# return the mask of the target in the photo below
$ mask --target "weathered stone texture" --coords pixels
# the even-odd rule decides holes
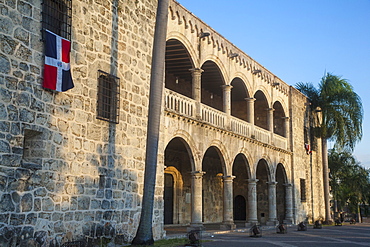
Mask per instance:
[[[128,243],[134,236],[139,222],[144,179],[145,153],[152,49],[157,0],[118,0],[116,6],[110,1],[72,1],[72,36],[71,69],[75,87],[67,92],[59,93],[42,88],[43,66],[43,44],[41,40],[41,1],[1,1],[0,28],[0,245],[5,242],[30,246],[49,245],[57,246],[64,242],[87,237],[94,239],[105,237]],[[231,83],[233,75],[242,75],[250,97],[266,93],[267,105],[255,103],[255,126],[249,126],[248,133],[241,134],[232,131],[228,115],[223,127],[197,116],[185,116],[165,105],[162,110],[158,155],[157,182],[154,201],[154,239],[163,238],[166,177],[169,173],[174,179],[174,195],[173,223],[187,224],[192,222],[192,210],[202,203],[191,203],[193,172],[206,172],[203,176],[203,208],[196,208],[203,213],[204,222],[222,222],[232,209],[224,208],[233,193],[249,200],[247,179],[261,179],[257,187],[260,213],[265,213],[265,218],[269,217],[269,199],[266,182],[275,179],[281,184],[286,181],[295,185],[296,220],[304,219],[311,212],[317,217],[323,213],[320,155],[318,147],[312,156],[312,164],[304,148],[304,129],[306,116],[305,97],[284,83],[277,87],[272,87],[271,74],[251,75],[252,66],[261,66],[248,57],[247,61],[230,59],[227,54],[234,46],[175,2],[171,1],[167,33],[185,43],[195,67],[201,67],[207,57],[217,57],[225,69],[225,81]],[[97,84],[99,70],[112,74],[120,78],[119,125],[97,119]],[[289,135],[283,136],[284,126],[277,126],[281,134],[269,132],[267,109],[272,101],[280,101],[281,109],[289,119]],[[190,101],[193,88],[190,83],[180,79],[177,84],[175,75],[166,73],[166,88],[174,95],[180,93]],[[215,102],[216,118],[224,115],[221,97],[202,89],[204,104]],[[246,123],[248,119],[244,108],[248,106],[247,101],[239,101],[231,111]],[[305,202],[300,202],[299,179],[306,179],[307,194],[314,194]],[[202,41],[201,54],[199,48],[199,30],[212,30],[217,43],[210,39]],[[235,176],[233,190],[224,192],[224,179]],[[280,197],[277,201],[280,212],[284,211],[284,202]],[[260,172],[259,160],[266,161],[265,171]],[[284,187],[277,187],[277,194],[285,195]],[[282,174],[276,172],[277,165],[286,173]],[[278,125],[284,124],[279,115]]]
[[[132,182],[137,176],[123,178],[122,173],[124,168],[130,169],[131,174],[142,173],[144,169],[137,170],[135,166],[127,167],[125,162],[136,163],[143,163],[145,155],[145,145],[138,144],[137,140],[145,140],[146,126],[141,123],[146,121],[147,102],[143,99],[148,96],[149,72],[153,35],[156,6],[156,0],[150,1],[118,1],[118,6],[112,6],[110,1],[95,1],[88,3],[81,1],[73,1],[73,15],[71,65],[75,88],[65,93],[57,93],[41,88],[43,67],[43,45],[41,41],[41,2],[13,1],[2,2],[0,21],[0,122],[0,204],[1,222],[21,227],[18,234],[8,235],[14,230],[1,225],[0,230],[4,231],[7,241],[24,235],[41,244],[49,242],[59,233],[65,234],[73,229],[73,238],[77,238],[85,232],[89,237],[113,237],[128,224],[110,210],[124,209],[124,204],[132,216],[141,212],[137,206],[135,193],[140,193],[137,184]],[[114,125],[96,119],[97,70],[112,73],[121,79],[121,92],[135,96],[125,100],[131,106],[131,110],[120,107],[120,115],[135,120],[131,122],[121,119],[122,125]],[[106,175],[106,181],[99,190],[99,175]],[[135,155],[128,155],[124,150],[137,150]],[[125,79],[127,73],[131,73],[131,81]],[[127,237],[127,241],[133,237],[132,232]],[[27,130],[36,131],[28,136]],[[69,221],[74,225],[68,225],[64,223]],[[45,234],[45,228],[52,234]],[[126,129],[135,129],[132,133]],[[137,219],[133,224],[138,225]]]

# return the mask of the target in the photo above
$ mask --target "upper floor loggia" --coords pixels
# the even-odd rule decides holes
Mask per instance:
[[[168,39],[166,45],[165,68],[165,111],[172,112],[202,122],[209,124],[215,127],[271,145],[284,150],[288,150],[289,123],[289,119],[286,108],[278,99],[274,99],[272,89],[277,85],[269,85],[271,90],[267,90],[257,86],[255,82],[250,82],[245,78],[250,78],[258,75],[259,71],[246,70],[236,74],[240,75],[230,78],[231,70],[225,69],[231,65],[219,64],[217,59],[206,59],[200,64],[199,59],[192,57],[183,43],[176,39]],[[235,62],[237,54],[229,54],[230,63]],[[226,82],[225,75],[226,73],[230,79]],[[193,60],[197,59],[198,67]],[[250,73],[244,76],[243,73]]]

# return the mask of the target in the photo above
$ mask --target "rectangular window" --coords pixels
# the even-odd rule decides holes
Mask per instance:
[[[119,109],[119,85],[120,79],[112,75],[99,70],[98,73],[98,92],[97,99],[98,97],[97,108],[97,118],[103,120],[115,123],[118,123]]]
[[[71,40],[72,8],[72,0],[43,0],[42,7],[42,25],[43,29],[46,29],[68,40]]]
[[[301,200],[302,202],[306,202],[306,184],[305,179],[300,179],[300,184]]]

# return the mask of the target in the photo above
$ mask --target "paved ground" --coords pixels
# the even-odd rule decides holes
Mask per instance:
[[[316,246],[335,247],[370,246],[370,224],[360,224],[352,225],[346,224],[342,226],[325,226],[321,229],[313,229],[312,226],[308,226],[308,231],[297,231],[297,226],[289,226],[287,234],[277,234],[274,228],[263,229],[262,237],[257,238],[249,236],[249,229],[238,229],[234,231],[222,231],[208,230],[203,234],[202,238],[207,241],[203,242],[201,246],[208,247],[245,247],[243,246],[254,247],[281,246],[286,247],[318,247]]]

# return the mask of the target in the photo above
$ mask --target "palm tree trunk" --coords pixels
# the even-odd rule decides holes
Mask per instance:
[[[331,217],[330,208],[330,197],[329,182],[329,178],[328,159],[327,139],[322,137],[322,156],[323,174],[324,191],[325,211],[325,222],[326,224],[330,224],[333,222]]]
[[[154,197],[156,181],[158,146],[160,120],[164,79],[165,54],[166,44],[167,23],[168,19],[168,10],[169,0],[158,0],[157,13],[155,28],[153,49],[152,56],[152,66],[150,84],[149,106],[148,115],[147,137],[146,146],[146,154],[144,178],[144,189],[143,193],[141,214],[139,226],[135,237],[132,242],[133,245],[152,245],[154,242],[152,228],[153,209],[154,203]]]

